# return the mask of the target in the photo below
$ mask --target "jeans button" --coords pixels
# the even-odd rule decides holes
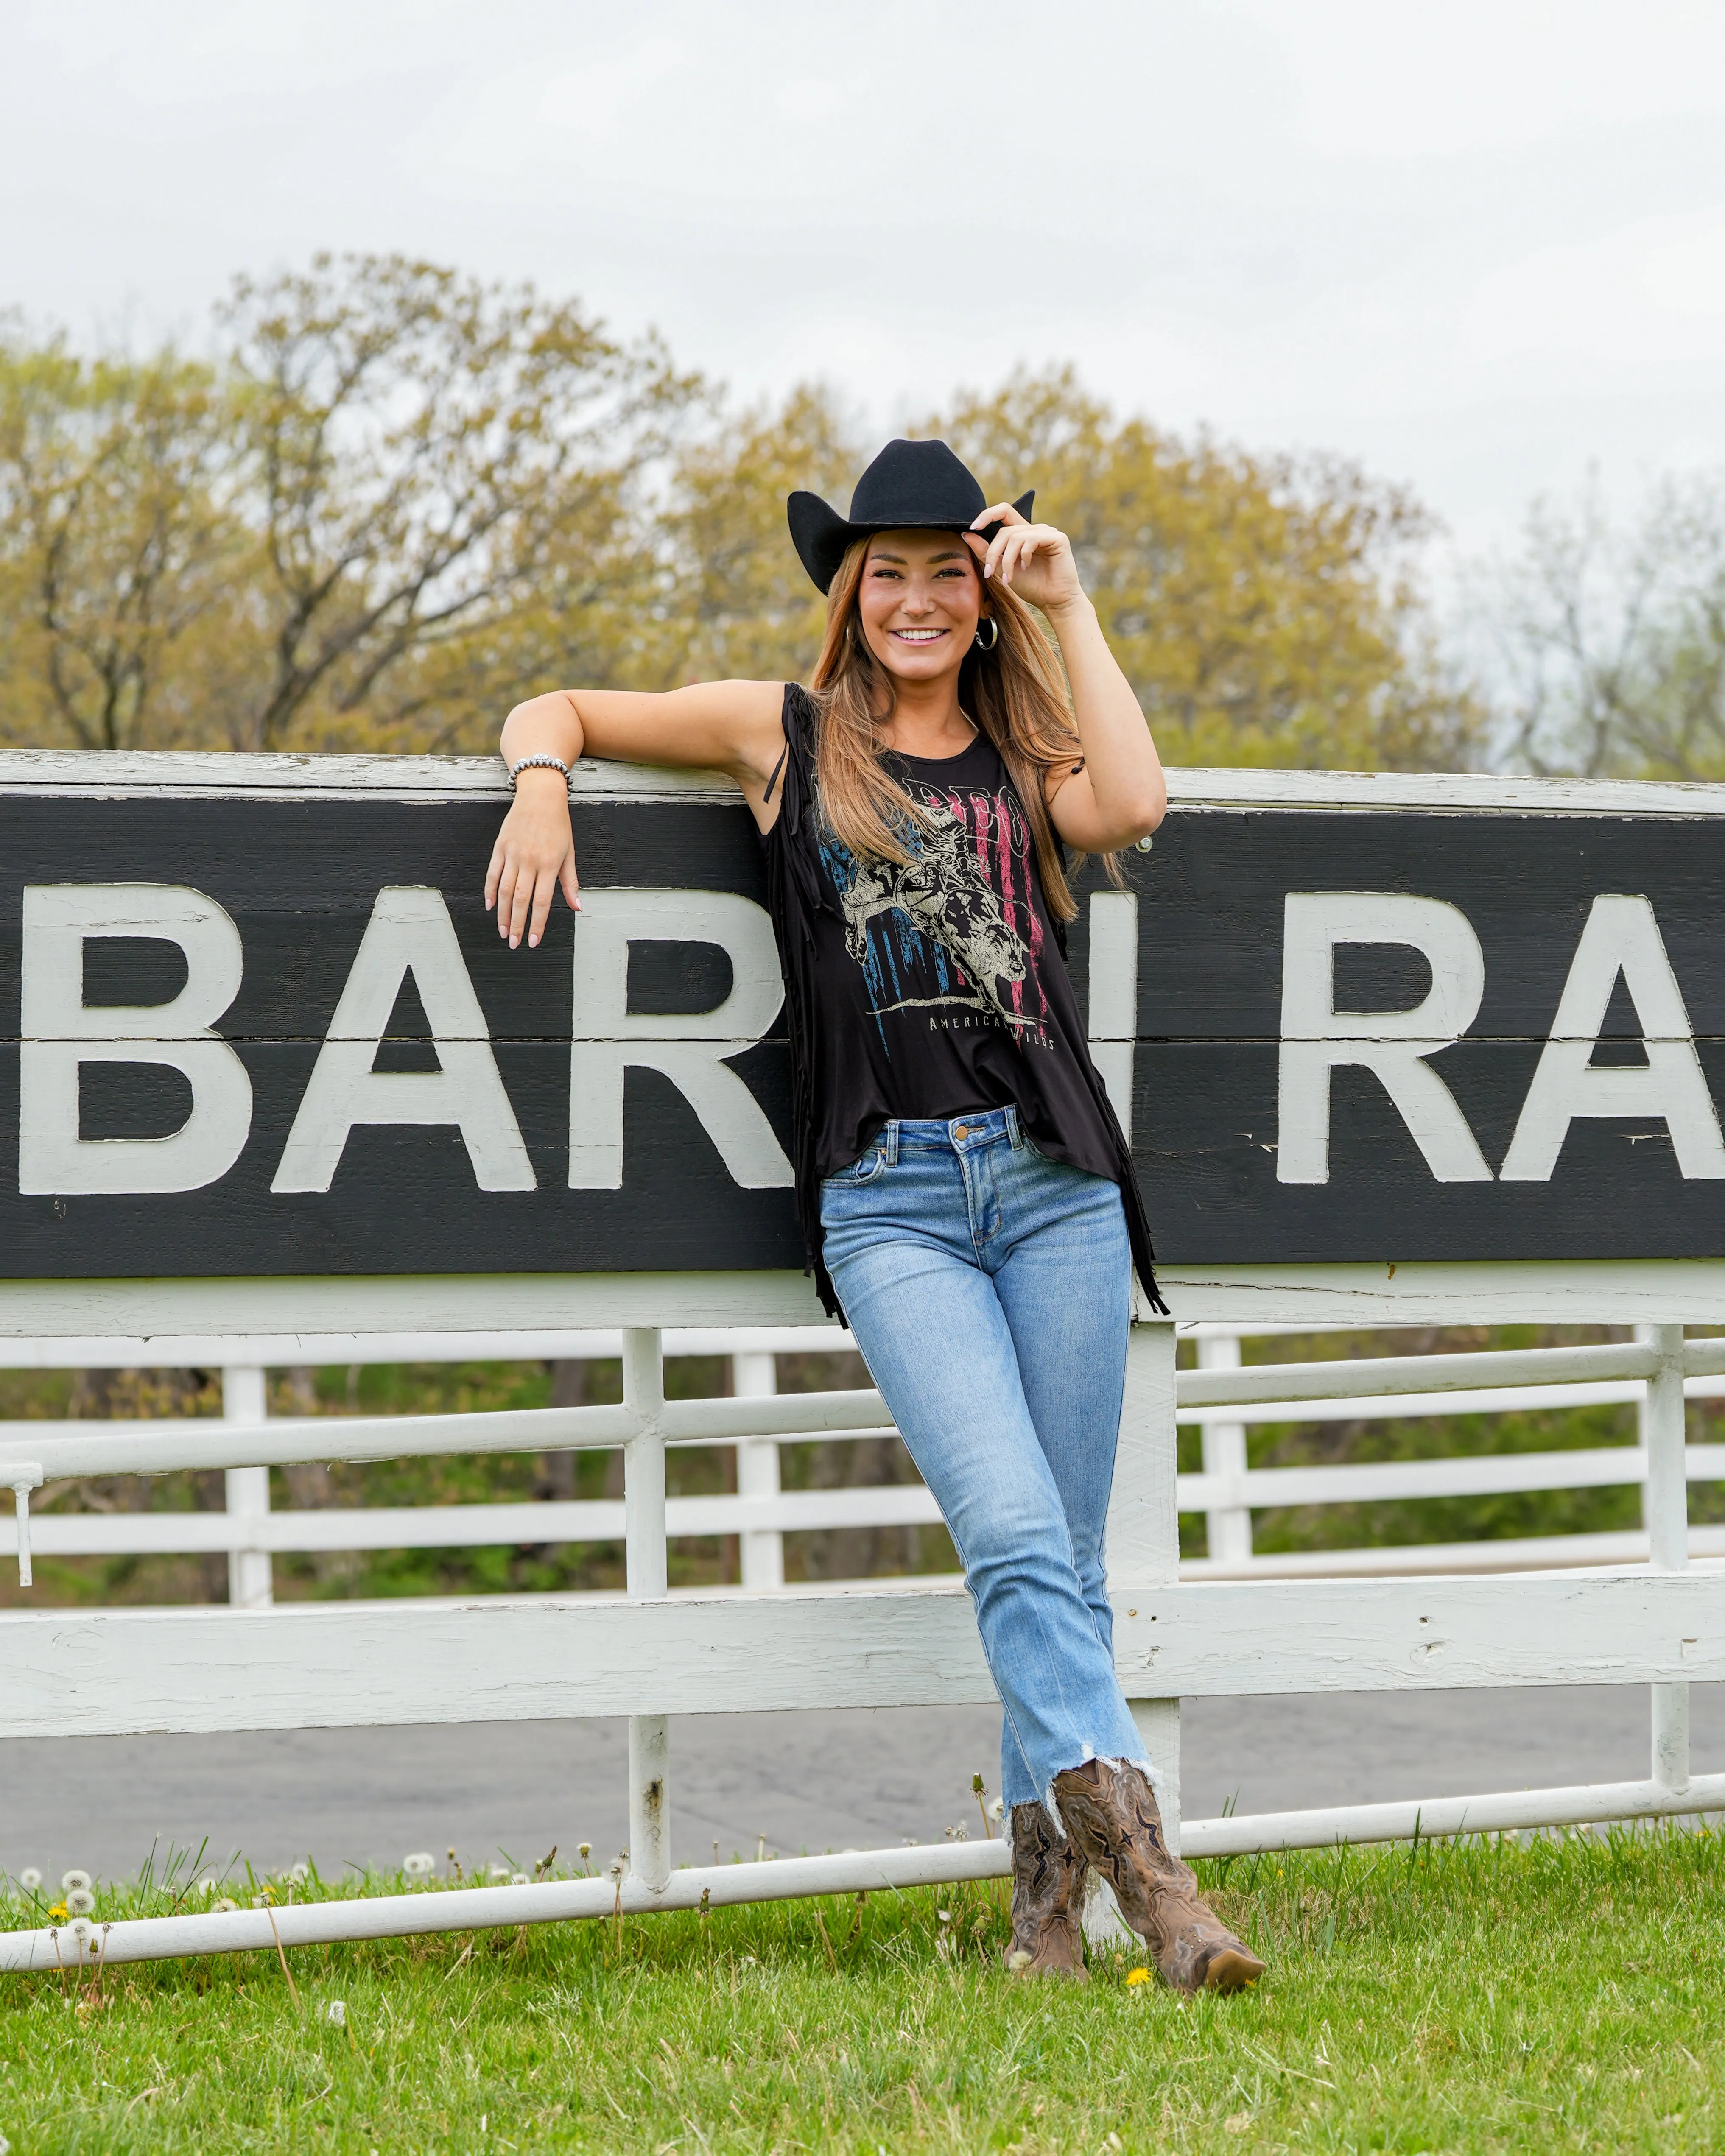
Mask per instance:
[[[960,1125],[954,1129],[953,1135],[955,1142],[962,1142],[967,1139],[969,1135],[968,1128],[963,1125]]]

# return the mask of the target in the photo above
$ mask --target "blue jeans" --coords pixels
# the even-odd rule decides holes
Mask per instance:
[[[1002,1793],[1008,1805],[1050,1798],[1054,1776],[1095,1756],[1149,1766],[1115,1673],[1103,1535],[1121,1416],[1130,1308],[1131,1256],[1120,1192],[1111,1181],[1047,1159],[1024,1137],[1012,1109],[888,1124],[860,1159],[821,1186],[824,1255],[853,1335],[953,1537],[1003,1710]]]

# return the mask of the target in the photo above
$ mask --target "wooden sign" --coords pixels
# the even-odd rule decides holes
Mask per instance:
[[[511,953],[481,909],[480,882],[506,798],[491,762],[14,756],[0,762],[0,1267],[8,1278],[702,1270],[801,1267],[787,1154],[789,1087],[780,988],[752,822],[724,782],[593,765],[581,772],[573,814],[586,902],[577,921],[558,903],[544,945]],[[1175,1265],[1715,1255],[1725,1251],[1725,872],[1717,834],[1723,789],[1214,773],[1178,779],[1175,809],[1120,895],[1089,870],[1071,958],[1098,1061],[1130,1131],[1162,1260]]]

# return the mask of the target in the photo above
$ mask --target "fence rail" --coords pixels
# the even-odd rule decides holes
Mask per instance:
[[[1493,1415],[1643,1403],[1658,1355],[1647,1342],[1241,1366],[1240,1332],[1195,1326],[1201,1367],[1176,1373],[1176,1421],[1204,1433],[1204,1468],[1176,1477],[1176,1509],[1208,1516],[1209,1553],[1182,1567],[1186,1578],[1299,1577],[1528,1569],[1645,1561],[1646,1530],[1258,1554],[1250,1547],[1253,1511],[1646,1486],[1653,1467],[1645,1441],[1538,1452],[1459,1453],[1429,1459],[1250,1469],[1244,1433],[1251,1425]],[[248,1606],[270,1599],[269,1559],[275,1554],[609,1543],[624,1538],[627,1508],[623,1500],[501,1502],[442,1506],[269,1508],[268,1467],[437,1455],[626,1448],[644,1426],[640,1411],[624,1404],[427,1414],[272,1416],[265,1412],[262,1364],[228,1363],[221,1418],[0,1422],[0,1484],[216,1468],[229,1471],[227,1512],[46,1513],[0,1521],[0,1556],[26,1548],[55,1557],[228,1553],[246,1567]],[[876,1390],[778,1394],[778,1354],[850,1350],[850,1337],[830,1327],[705,1328],[667,1331],[663,1353],[730,1358],[732,1397],[665,1402],[654,1423],[666,1445],[737,1448],[737,1492],[667,1498],[666,1531],[672,1540],[742,1537],[743,1585],[782,1585],[785,1534],[939,1524],[939,1508],[921,1482],[787,1491],[781,1488],[778,1445],[878,1436],[894,1426]],[[619,1359],[625,1336],[614,1332],[356,1336],[247,1342],[307,1361],[418,1362]],[[1683,1392],[1687,1401],[1725,1398],[1725,1339],[1686,1342]],[[1687,1444],[1685,1481],[1725,1481],[1725,1444]],[[9,1343],[4,1360],[13,1367],[64,1366],[67,1342]],[[105,1363],[150,1368],[163,1351],[158,1342],[102,1342]],[[1691,1530],[1690,1554],[1704,1563],[1725,1557],[1725,1527]]]

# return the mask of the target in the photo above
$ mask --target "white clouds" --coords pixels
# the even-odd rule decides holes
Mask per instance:
[[[66,0],[27,13],[0,85],[0,189],[28,208],[0,236],[0,295],[79,329],[129,316],[141,330],[195,321],[233,271],[300,261],[316,247],[398,248],[579,294],[626,331],[656,323],[680,357],[754,390],[824,375],[886,426],[964,383],[992,383],[1017,362],[1070,358],[1116,400],[1257,441],[1338,447],[1414,481],[1465,530],[1512,516],[1530,485],[1558,484],[1592,459],[1725,460],[1725,13],[1673,0],[1452,0],[1441,10],[1353,0],[1085,0],[1063,11],[1008,0],[980,14],[882,0],[865,13],[775,0],[638,0],[628,11],[589,0],[303,0],[286,12],[237,0]]]

